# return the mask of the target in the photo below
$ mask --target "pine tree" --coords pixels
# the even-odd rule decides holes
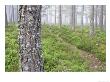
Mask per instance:
[[[20,52],[21,69],[21,71],[34,72],[35,72],[38,71],[36,72],[44,71],[43,66],[43,61],[41,49],[41,10],[42,6],[40,5],[29,5],[31,6],[24,5],[20,5],[19,10],[19,31],[20,29],[19,36]]]

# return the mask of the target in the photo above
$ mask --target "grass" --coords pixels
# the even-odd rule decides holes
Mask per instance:
[[[66,71],[70,71],[79,72],[79,71],[83,72],[88,71],[92,71],[89,66],[89,65],[88,61],[85,60],[80,57],[80,53],[81,53],[80,49],[85,51],[91,53],[95,54],[98,59],[103,63],[105,63],[106,58],[105,47],[105,32],[103,32],[98,29],[97,28],[96,33],[94,37],[92,39],[88,34],[89,32],[88,27],[85,27],[82,31],[82,33],[78,26],[78,28],[75,32],[68,27],[70,26],[63,26],[60,28],[56,25],[50,25],[52,26],[47,25],[43,25],[42,28],[42,39],[41,37],[42,43],[42,48],[44,56],[44,67],[45,71],[50,72],[48,71],[56,72],[61,71],[59,72]],[[19,48],[17,40],[18,34],[17,27],[12,25],[11,25],[6,28],[6,44],[5,42],[6,48],[6,54],[5,59],[6,57],[5,64],[5,70],[8,71],[19,71],[19,61],[18,50],[19,52],[18,46]],[[103,71],[105,70],[100,70]]]

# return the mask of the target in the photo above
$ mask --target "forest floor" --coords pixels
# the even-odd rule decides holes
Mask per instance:
[[[77,47],[66,42],[63,42],[70,47],[70,50],[78,51],[80,55],[81,59],[82,58],[87,62],[88,62],[89,69],[92,71],[96,71],[100,69],[102,69],[100,68],[104,66],[100,60],[94,55],[96,54],[92,54],[88,52],[77,48]],[[62,38],[58,37],[57,37],[59,40],[64,41]]]
[[[71,31],[73,30],[69,30],[67,26],[62,28],[58,28],[58,26],[53,26],[46,25],[42,26],[42,39],[41,37],[42,43],[44,62],[44,67],[45,71],[50,72],[48,71],[57,72],[61,72],[65,71],[66,72],[70,71],[75,72],[85,72],[106,71],[106,66],[105,57],[106,59],[105,50],[105,34],[101,32],[97,31],[99,32],[97,33],[101,35],[96,36],[94,40],[92,42],[87,36],[87,30],[85,30],[83,36],[82,33],[78,30],[76,30],[76,32]],[[6,33],[5,37],[6,41],[5,46],[6,44],[5,50],[6,48],[5,65],[5,70],[8,71],[19,71],[19,57],[18,53],[19,49],[18,48],[19,46],[17,40],[18,42],[18,31],[16,26],[10,26],[6,28]],[[98,42],[98,46],[96,45],[97,40]],[[100,38],[101,40],[98,39]]]
[[[97,71],[105,71],[106,67],[105,62],[105,55],[102,53],[105,52],[105,45],[103,43],[105,39],[103,34],[100,35],[93,39],[93,42],[89,40],[87,36],[86,38],[84,35],[87,35],[87,33],[83,35],[81,34],[80,31],[75,32],[75,35],[73,31],[68,29],[55,27],[56,26],[47,26],[47,28],[44,27],[42,31],[42,38],[44,54],[44,66],[46,71],[76,71],[74,72],[83,71],[81,72],[88,71],[92,71],[90,72]],[[98,43],[96,43],[98,39],[95,38],[98,38],[101,37],[103,38],[103,41],[99,43],[99,44],[103,45],[102,47],[100,51],[99,45],[97,48],[96,44]],[[84,41],[85,41],[84,46],[83,43]],[[100,52],[95,52],[95,51],[99,51]],[[79,40],[82,39],[84,39],[83,40]],[[85,37],[81,37],[83,36],[84,36]],[[89,50],[84,50],[87,49]],[[93,53],[94,52],[96,53]]]

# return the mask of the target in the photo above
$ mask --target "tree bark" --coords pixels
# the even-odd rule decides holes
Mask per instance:
[[[5,28],[8,24],[7,15],[6,9],[6,5],[5,7]]]
[[[44,71],[43,65],[43,61],[41,49],[41,5],[36,5],[38,6],[32,5],[29,6],[25,5],[21,5],[19,8],[19,30],[20,28],[19,36],[20,52],[21,69],[21,71],[26,72],[24,71],[29,72],[39,72]]]
[[[97,15],[98,11],[97,13],[98,9],[98,5],[96,5],[95,8],[95,27],[97,27]]]
[[[14,17],[15,19],[14,14],[14,6],[12,4],[12,16],[13,24],[15,22]]]
[[[81,18],[81,30],[83,27],[83,21],[84,9],[84,4],[82,7]]]
[[[76,9],[75,5],[72,5],[71,8],[71,19],[70,20],[72,29],[75,31],[75,25],[76,27],[75,23],[76,24],[75,20],[76,22],[76,16],[75,18],[76,14]]]
[[[104,11],[103,9],[104,13],[104,29],[106,32],[106,4],[104,7]]]
[[[90,19],[90,34],[91,36],[94,35],[94,6],[92,4],[91,8],[91,12]]]
[[[62,8],[61,10],[61,5],[59,5],[59,24],[61,28],[62,22],[62,11],[61,13]]]
[[[55,25],[56,23],[56,4],[55,6]]]
[[[101,5],[100,8],[100,12],[99,25],[101,30],[103,31],[103,5]]]

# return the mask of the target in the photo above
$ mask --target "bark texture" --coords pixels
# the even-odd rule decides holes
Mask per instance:
[[[35,6],[36,5],[29,5],[31,6],[27,5],[29,6],[25,5],[21,5],[20,7],[19,5],[19,31],[20,29],[19,36],[20,52],[21,69],[21,71],[32,72],[39,72],[44,71],[43,66],[43,61],[41,47],[41,7],[43,6],[39,5]]]

